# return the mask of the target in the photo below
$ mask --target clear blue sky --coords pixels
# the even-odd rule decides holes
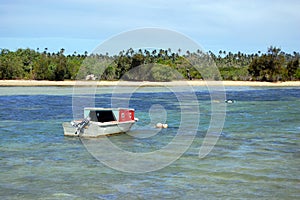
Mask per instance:
[[[51,51],[58,51],[62,48],[66,48],[66,53],[91,51],[105,40],[124,31],[146,27],[156,27],[174,30],[186,35],[195,41],[207,51],[217,52],[221,50],[236,52],[254,53],[260,50],[264,53],[270,45],[279,47],[286,52],[300,51],[300,1],[296,0],[209,0],[168,1],[154,0],[149,1],[143,0],[72,0],[0,0],[0,48],[7,48],[13,50],[20,48],[30,48],[35,49],[39,47],[42,51],[46,47]]]

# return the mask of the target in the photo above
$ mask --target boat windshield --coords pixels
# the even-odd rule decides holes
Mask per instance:
[[[91,121],[100,122],[105,122],[116,121],[115,117],[112,111],[110,110],[100,110],[98,111],[90,111],[89,116],[91,119]]]

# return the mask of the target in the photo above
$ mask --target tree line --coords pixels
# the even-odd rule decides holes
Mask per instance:
[[[118,55],[100,54],[90,54],[89,56],[87,51],[82,54],[75,53],[66,56],[64,48],[55,53],[50,53],[46,47],[44,51],[29,49],[19,49],[15,51],[11,51],[7,49],[2,49],[0,53],[0,79],[4,80],[19,79],[60,81],[67,80],[84,79],[91,74],[102,80],[117,80],[122,79],[134,81],[169,81],[177,79],[207,79],[202,73],[208,74],[213,61],[220,73],[220,77],[208,77],[212,79],[235,80],[252,81],[268,81],[272,82],[281,81],[300,80],[300,66],[299,64],[300,56],[298,52],[294,52],[290,54],[284,52],[279,48],[270,46],[265,53],[258,52],[254,54],[247,54],[239,52],[235,53],[220,50],[217,55],[212,52],[204,53],[199,50],[192,52],[188,51],[184,52],[179,48],[175,53],[171,49],[135,50],[131,48],[127,50],[121,51]],[[195,58],[205,62],[207,65],[199,66],[194,66],[192,62]]]

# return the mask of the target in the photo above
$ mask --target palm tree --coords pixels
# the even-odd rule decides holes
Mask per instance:
[[[155,48],[152,52],[153,57],[155,57],[157,52]]]
[[[59,53],[62,54],[60,55],[64,54],[65,49],[63,48],[62,47]]]
[[[223,52],[222,50],[219,50],[219,52],[220,58]]]
[[[172,51],[171,48],[168,48],[168,52],[171,54]]]
[[[191,56],[189,55],[191,54],[189,50],[186,51],[187,56]]]
[[[182,50],[179,48],[178,51],[179,56]]]

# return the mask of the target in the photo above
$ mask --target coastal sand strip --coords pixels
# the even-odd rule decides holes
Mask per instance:
[[[115,85],[122,86],[158,86],[162,85],[169,86],[183,86],[187,85],[196,86],[214,85],[214,84],[218,85],[222,84],[225,86],[263,86],[267,87],[272,86],[278,87],[295,86],[300,86],[300,81],[296,81],[278,82],[274,83],[270,82],[266,82],[244,81],[222,81],[222,83],[218,81],[216,82],[209,82],[199,80],[191,81],[183,81],[161,82],[142,82],[120,81],[47,81],[25,80],[0,80],[0,86],[76,86],[88,86],[92,85],[103,86],[117,86]]]

